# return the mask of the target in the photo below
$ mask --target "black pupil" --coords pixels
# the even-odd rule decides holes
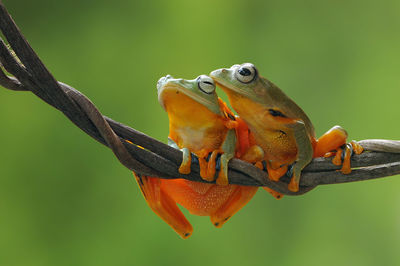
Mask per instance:
[[[198,81],[198,88],[203,92],[207,94],[212,94],[213,92],[213,90],[209,91],[207,90],[209,89],[205,90],[202,88],[202,84],[205,84],[210,85],[214,87],[214,85],[212,81],[205,80],[201,80],[201,79],[199,76],[197,83]]]
[[[271,109],[269,109],[269,112],[272,116],[277,117],[277,116],[282,117],[286,117],[284,114],[277,110]]]
[[[247,68],[240,68],[238,72],[243,76],[247,76],[251,75],[251,71]]]

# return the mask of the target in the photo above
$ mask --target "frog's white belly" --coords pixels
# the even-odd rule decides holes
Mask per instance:
[[[206,148],[207,143],[206,143],[205,139],[207,138],[207,128],[198,128],[186,127],[182,127],[178,129],[177,130],[177,134],[181,137],[183,146],[187,147],[192,150],[200,150]]]

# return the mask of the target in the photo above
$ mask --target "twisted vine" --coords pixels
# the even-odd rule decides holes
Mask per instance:
[[[187,175],[180,174],[178,170],[182,157],[181,151],[175,149],[136,130],[103,115],[87,97],[72,87],[56,80],[36,54],[22,34],[0,0],[0,28],[10,47],[0,37],[0,85],[7,89],[15,91],[30,91],[45,102],[62,112],[70,121],[91,137],[100,143],[109,147],[121,163],[129,169],[143,175],[156,176],[160,178],[182,178],[194,181],[203,182],[199,174],[199,167],[196,163],[192,165],[192,172]],[[351,163],[354,169],[350,175],[344,175],[338,171],[339,167],[334,165],[326,158],[316,158],[303,170],[299,192],[292,192],[287,189],[287,179],[275,182],[269,180],[267,173],[246,162],[236,159],[232,159],[229,164],[229,179],[231,184],[258,186],[266,186],[286,195],[301,195],[322,184],[332,184],[359,181],[395,175],[400,173],[400,142],[385,140],[365,140],[359,142],[368,152],[353,156]],[[6,71],[12,75],[7,75]]]

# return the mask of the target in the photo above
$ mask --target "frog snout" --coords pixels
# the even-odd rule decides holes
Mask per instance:
[[[163,83],[167,80],[171,78],[171,75],[167,75],[162,77],[158,80],[157,84],[159,84]]]
[[[222,74],[226,74],[228,70],[225,68],[221,68],[223,69],[218,69],[211,72],[210,75],[211,78],[217,78],[221,76]]]
[[[209,76],[213,78],[214,77],[218,76],[218,75],[221,70],[219,69],[217,70],[215,70],[210,73]]]
[[[160,90],[163,85],[169,80],[173,78],[171,75],[167,75],[165,76],[160,78],[157,83],[157,90]]]

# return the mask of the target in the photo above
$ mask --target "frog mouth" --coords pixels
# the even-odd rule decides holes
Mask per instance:
[[[165,82],[158,87],[158,100],[161,106],[166,110],[165,104],[164,97],[166,93],[177,94],[181,93],[185,95],[194,101],[204,106],[212,106],[216,104],[207,99],[198,95],[190,90],[186,89],[185,86],[186,81],[182,79],[175,79],[172,81],[170,80]]]
[[[253,98],[251,94],[247,91],[241,88],[239,88],[235,86],[233,86],[227,82],[225,82],[222,80],[217,80],[219,79],[210,75],[213,79],[217,86],[219,87],[228,94],[231,93],[235,93],[243,96],[249,98]]]
[[[211,72],[209,76],[213,79],[217,86],[219,87],[223,90],[228,94],[232,92],[237,94],[242,95],[248,98],[252,98],[252,95],[246,90],[242,88],[236,86],[231,83],[226,81],[224,77],[231,75],[232,71],[231,69],[221,68],[223,69],[218,69]]]

